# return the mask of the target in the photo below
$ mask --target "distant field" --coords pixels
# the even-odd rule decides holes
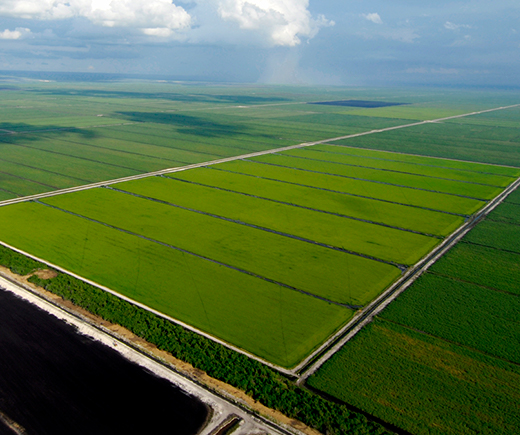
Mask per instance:
[[[520,327],[518,321],[520,306],[518,285],[520,274],[520,254],[517,249],[518,229],[515,213],[510,210],[519,194],[517,190],[456,246],[434,265],[369,325],[327,362],[309,381],[310,385],[415,434],[511,434],[520,431],[520,419],[516,408],[519,400]]]
[[[334,142],[352,147],[367,148],[420,155],[503,165],[520,166],[520,147],[518,142],[520,135],[520,127],[512,122],[506,127],[472,124],[473,116],[470,120],[462,117],[460,122],[454,121],[421,125],[410,128],[390,131]],[[510,110],[516,114],[515,120],[520,118],[520,113],[517,108]]]

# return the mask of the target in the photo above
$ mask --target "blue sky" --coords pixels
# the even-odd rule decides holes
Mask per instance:
[[[476,1],[344,0],[177,0],[66,0],[0,0],[0,70],[68,71],[159,74],[174,77],[250,82],[348,85],[387,85],[418,84],[520,86],[520,2],[516,0]]]

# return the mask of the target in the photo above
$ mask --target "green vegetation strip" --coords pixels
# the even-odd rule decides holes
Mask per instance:
[[[360,219],[364,219],[414,231],[442,236],[448,235],[464,222],[463,217],[417,208],[412,208],[404,205],[384,202],[368,198],[343,194],[315,188],[256,177],[225,171],[209,170],[205,167],[168,175],[168,177],[187,181],[215,188],[252,195],[288,203],[351,216]],[[209,167],[218,169],[221,165]]]
[[[419,207],[453,213],[468,215],[472,214],[483,206],[486,202],[477,200],[438,193],[407,188],[380,183],[376,183],[341,177],[336,177],[321,173],[305,171],[256,163],[252,161],[234,161],[217,165],[219,169],[250,175],[257,176],[342,192],[361,195],[370,198],[385,200],[402,204],[407,204]]]
[[[372,152],[365,156],[351,153],[349,148],[342,148],[333,146],[321,145],[323,146],[309,147],[287,151],[283,151],[283,155],[291,155],[299,157],[305,157],[320,160],[380,169],[387,171],[394,171],[431,177],[471,183],[483,184],[501,187],[505,187],[514,181],[515,177],[511,177],[486,173],[469,169],[471,165],[466,169],[454,169],[447,167],[442,167],[443,160],[436,159],[435,166],[424,163],[410,163],[398,160],[400,154],[389,155],[385,153]],[[390,160],[393,156],[394,160]],[[449,161],[445,164],[449,165]]]
[[[394,185],[398,186],[469,197],[479,199],[491,199],[501,192],[501,188],[493,186],[488,186],[434,178],[383,170],[352,166],[332,162],[299,158],[292,156],[287,156],[280,154],[271,154],[252,158],[251,161],[266,163],[296,169],[311,171],[345,177]]]
[[[330,300],[349,305],[363,305],[371,300],[400,275],[399,269],[393,266],[311,244],[171,206],[106,189],[94,189],[66,195],[47,198],[44,202],[134,233],[145,236],[265,277]],[[116,185],[129,191],[170,200],[191,196],[202,202],[207,201],[202,192],[172,188],[176,183],[171,180],[157,177]],[[174,195],[178,190],[183,195]]]
[[[520,226],[506,223],[504,222],[495,222],[490,220],[486,220],[480,224],[466,236],[465,240],[472,243],[483,245],[513,252],[520,253]]]
[[[0,220],[3,230],[3,241],[108,287],[163,313],[190,324],[284,367],[292,367],[353,315],[351,311],[241,273],[167,247],[35,203],[24,203],[0,209]]]
[[[498,292],[481,286],[427,273],[416,281],[411,291],[405,292],[382,313],[381,317],[436,336],[520,364],[520,324],[517,319],[520,311],[520,298],[516,295]]]
[[[390,434],[376,423],[368,421],[363,415],[351,411],[346,407],[326,400],[296,385],[275,371],[260,363],[197,334],[143,309],[67,275],[59,273],[57,277],[49,280],[41,280],[35,276],[31,277],[31,281],[43,286],[48,290],[99,316],[108,321],[122,325],[144,339],[215,378],[241,389],[254,399],[289,416],[300,420],[321,432],[336,435],[346,434],[361,435],[385,435]],[[45,266],[0,245],[0,264],[10,268],[13,272],[25,275]]]
[[[479,174],[495,176],[491,180],[498,181],[501,177],[510,178],[517,178],[520,174],[520,169],[504,166],[500,166],[457,160],[446,158],[436,158],[399,152],[391,152],[373,149],[358,148],[354,146],[344,145],[338,145],[338,143],[315,145],[310,149],[318,151],[323,151],[329,153],[342,154],[376,160],[384,160],[388,162],[396,162],[405,166],[402,167],[412,168],[417,165],[429,167],[433,168],[433,173],[452,174],[456,173],[460,177],[464,177],[463,172],[474,172]],[[387,142],[387,132],[384,137],[380,137],[383,144]],[[449,169],[449,173],[444,171]],[[489,179],[485,176],[483,179]],[[353,143],[359,138],[356,138]],[[428,169],[421,169],[425,171]]]
[[[520,254],[504,251],[498,249],[467,243],[461,242],[453,248],[431,267],[431,271],[441,275],[449,276],[464,281],[515,294],[520,295],[520,287],[518,284],[520,281]]]
[[[368,412],[416,435],[468,435],[476,433],[490,435],[517,433],[520,427],[520,417],[517,407],[520,400],[520,367],[412,330],[386,321],[376,320],[359,333],[343,348],[337,353],[308,381],[309,385]]]
[[[175,191],[170,193],[167,188],[163,188],[159,194],[148,191],[154,197],[176,204],[176,198],[181,198],[182,204],[188,204],[201,210],[219,215],[229,216],[238,221],[279,232],[309,241],[356,253],[399,264],[413,264],[438,243],[438,239],[382,226],[353,220],[263,200],[184,183],[178,184],[172,181],[170,186],[178,186]]]

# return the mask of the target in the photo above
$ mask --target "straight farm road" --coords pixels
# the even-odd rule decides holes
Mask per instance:
[[[390,131],[400,129],[465,117],[518,107],[520,107],[520,103],[515,105],[505,106],[464,114],[430,120],[421,121],[407,124],[380,129],[370,130],[365,132],[304,143],[278,148],[245,154],[178,167],[171,168],[125,177],[63,189],[1,201],[0,206],[35,200],[58,195],[111,185],[118,183],[150,177],[178,172],[207,166],[265,155],[322,144]]]
[[[519,178],[457,230],[427,256],[410,269],[397,281],[375,300],[361,311],[346,325],[299,365],[293,370],[299,374],[298,384],[303,384],[307,378],[313,374],[329,359],[337,352],[377,315],[383,310],[450,249],[456,244],[476,225],[507,198],[507,196],[517,189],[520,185],[520,178]]]

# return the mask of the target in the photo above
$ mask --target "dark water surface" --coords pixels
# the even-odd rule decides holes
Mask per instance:
[[[24,428],[27,435],[55,435],[154,434],[192,435],[197,432],[208,415],[208,409],[203,403],[186,395],[167,381],[159,378],[123,358],[116,351],[75,332],[75,328],[22,300],[0,288],[0,412]],[[0,434],[15,434],[0,422]]]

